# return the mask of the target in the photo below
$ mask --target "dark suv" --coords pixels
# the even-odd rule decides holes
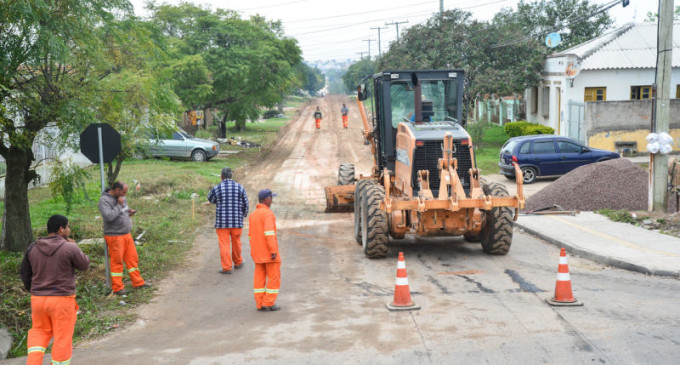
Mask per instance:
[[[499,165],[501,174],[505,175],[508,179],[515,179],[515,173],[513,162],[518,164],[523,174],[523,181],[528,184],[534,182],[538,176],[556,176],[565,174],[580,166],[596,162],[619,158],[620,154],[604,150],[586,147],[578,141],[567,137],[552,135],[530,135],[510,138],[502,147],[499,156],[500,160]]]

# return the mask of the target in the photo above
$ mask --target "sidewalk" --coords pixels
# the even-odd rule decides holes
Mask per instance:
[[[582,212],[574,216],[566,215],[520,215],[514,226],[560,247],[565,247],[570,254],[575,254],[585,258],[620,268],[651,275],[675,277],[680,277],[680,238],[662,234],[628,224],[613,222],[601,215],[591,212]]]

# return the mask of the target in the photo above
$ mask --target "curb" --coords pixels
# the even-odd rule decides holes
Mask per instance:
[[[564,247],[569,249],[571,253],[590,260],[629,271],[636,272],[648,275],[677,278],[680,278],[680,271],[661,270],[650,268],[646,266],[610,257],[576,246],[523,225],[519,221],[514,222],[516,227],[522,229],[526,232],[543,240],[558,247]]]

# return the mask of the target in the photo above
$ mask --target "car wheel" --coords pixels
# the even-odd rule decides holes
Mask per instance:
[[[530,184],[534,182],[537,176],[537,173],[535,169],[531,167],[522,167],[521,169],[523,176],[523,182],[526,184]]]
[[[207,156],[205,152],[205,151],[198,149],[194,151],[193,150],[191,157],[193,161],[198,162],[203,162],[207,160]]]

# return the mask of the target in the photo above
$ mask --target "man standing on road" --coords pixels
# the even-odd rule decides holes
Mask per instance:
[[[121,181],[117,181],[101,195],[98,206],[103,219],[103,225],[104,237],[107,245],[110,258],[111,279],[113,292],[117,295],[123,295],[128,293],[123,284],[124,263],[134,288],[147,288],[151,286],[144,281],[138,268],[139,260],[134,241],[130,232],[132,225],[131,218],[137,211],[128,207],[126,197],[128,185]]]
[[[221,183],[210,189],[208,196],[209,203],[216,204],[216,210],[215,227],[218,238],[220,253],[221,264],[222,268],[219,272],[225,274],[232,274],[232,263],[234,268],[238,269],[243,266],[243,259],[241,255],[241,236],[244,218],[248,215],[249,203],[246,192],[242,185],[232,180],[232,170],[228,167],[224,167],[221,173]],[[230,252],[230,237],[231,239],[231,255]]]
[[[343,102],[342,106],[341,111],[342,116],[343,128],[347,129],[348,127],[348,116],[349,110]]]
[[[322,117],[322,113],[320,110],[319,106],[317,106],[315,111],[313,115],[315,120],[317,130],[320,130],[320,125]]]
[[[52,338],[54,338],[52,349],[52,364],[70,364],[72,352],[72,341],[78,308],[75,297],[75,269],[83,271],[88,269],[90,260],[72,239],[69,239],[70,229],[67,216],[53,215],[47,221],[47,236],[39,239],[28,247],[21,269],[21,275],[26,288],[31,294],[31,306],[32,328],[28,331],[27,342],[28,356],[27,365],[42,364],[44,354]]]
[[[276,235],[276,225],[274,213],[270,209],[273,197],[277,195],[270,190],[266,189],[260,191],[258,195],[259,203],[255,211],[251,215],[249,219],[249,236],[251,251],[251,255],[255,264],[254,285],[254,297],[258,311],[277,311],[282,308],[275,303],[280,287],[280,273],[281,257],[279,253]]]

